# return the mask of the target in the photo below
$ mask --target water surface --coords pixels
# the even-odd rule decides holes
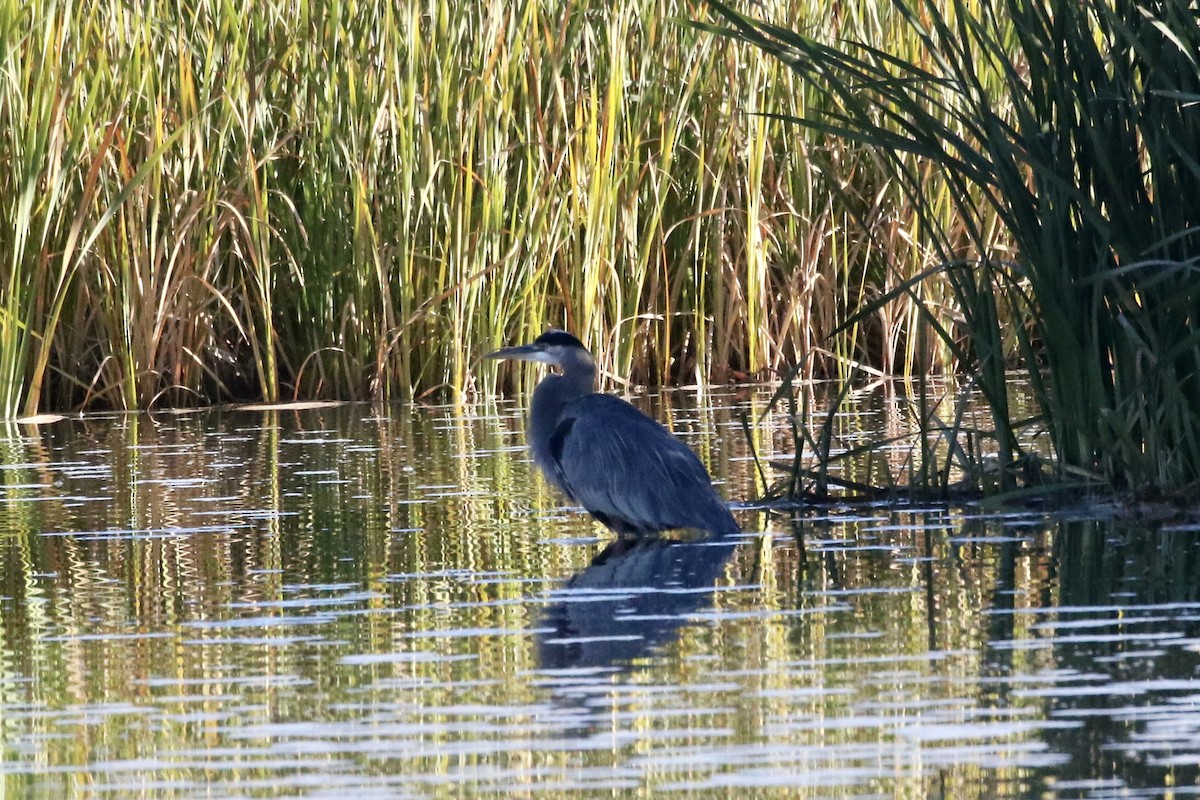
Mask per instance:
[[[1200,794],[1200,555],[1196,529],[1155,523],[1102,523],[959,508],[832,508],[790,518],[738,510],[746,535],[725,541],[690,537],[622,546],[539,482],[524,451],[519,403],[463,408],[346,406],[300,411],[212,411],[99,417],[8,430],[0,445],[4,489],[0,493],[0,723],[5,797],[431,797],[504,796],[889,797],[1176,797]],[[752,497],[754,476],[737,413],[765,399],[720,394],[644,402],[695,447],[732,498]],[[862,424],[887,427],[877,399],[867,398]],[[767,455],[782,445],[768,429],[758,443]]]

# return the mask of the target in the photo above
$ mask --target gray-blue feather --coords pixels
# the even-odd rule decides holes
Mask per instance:
[[[562,331],[549,330],[530,345],[502,348],[488,357],[535,361],[556,366],[561,373],[546,375],[533,394],[527,434],[534,461],[549,481],[611,529],[622,535],[648,534],[676,528],[695,528],[723,535],[740,531],[729,509],[714,490],[707,472],[697,457],[667,429],[620,398],[594,392],[595,366],[590,354],[576,338]]]
[[[573,499],[608,526],[621,533],[648,533],[680,528],[698,528],[720,533],[737,532],[737,525],[727,507],[714,492],[707,471],[695,454],[666,428],[618,397],[602,394],[590,394],[568,404],[561,412],[549,445],[554,482]]]

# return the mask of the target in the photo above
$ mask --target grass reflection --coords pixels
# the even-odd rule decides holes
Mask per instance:
[[[681,556],[704,543],[643,545],[636,550],[670,553],[659,569],[644,569],[615,551],[598,557],[610,540],[582,514],[562,509],[531,472],[515,408],[421,408],[382,415],[363,406],[263,413],[233,411],[69,421],[5,439],[0,620],[0,677],[5,791],[24,798],[113,793],[123,796],[358,794],[453,796],[494,791],[520,795],[618,793],[650,797],[673,787],[712,797],[934,796],[1054,796],[1053,782],[1096,774],[1131,787],[1196,780],[1177,760],[1195,752],[1194,680],[1198,637],[1196,547],[1185,532],[1055,522],[1029,515],[1004,517],[940,509],[838,509],[768,523],[740,510],[749,533],[692,562]],[[735,497],[747,497],[754,479],[729,403],[700,412],[674,397],[673,426],[696,443]],[[546,660],[546,640],[591,646],[597,632],[634,643],[595,659]],[[554,623],[556,607],[574,624],[565,638]],[[600,598],[588,608],[572,604],[585,589]]]

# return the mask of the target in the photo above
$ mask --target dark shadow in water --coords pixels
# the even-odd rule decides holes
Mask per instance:
[[[538,638],[539,661],[543,669],[621,666],[672,640],[691,614],[710,603],[716,581],[735,549],[736,541],[726,536],[691,540],[676,540],[660,538],[613,542],[595,557],[590,565],[572,577],[552,598],[557,601],[546,610],[544,625],[549,629]]]

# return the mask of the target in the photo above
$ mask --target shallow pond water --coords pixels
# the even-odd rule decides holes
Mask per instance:
[[[563,506],[534,473],[525,452],[519,403],[492,406],[231,411],[99,417],[10,429],[1,440],[0,727],[4,797],[346,797],[593,796],[1018,798],[1181,797],[1200,793],[1200,531],[1184,527],[1057,520],[1033,513],[995,515],[976,508],[828,509],[791,519],[738,509],[745,534],[735,540],[676,539],[621,546],[580,512]],[[641,400],[691,443],[734,499],[752,496],[754,475],[737,414],[765,397],[718,394]],[[768,455],[776,445],[769,428],[758,444]]]

